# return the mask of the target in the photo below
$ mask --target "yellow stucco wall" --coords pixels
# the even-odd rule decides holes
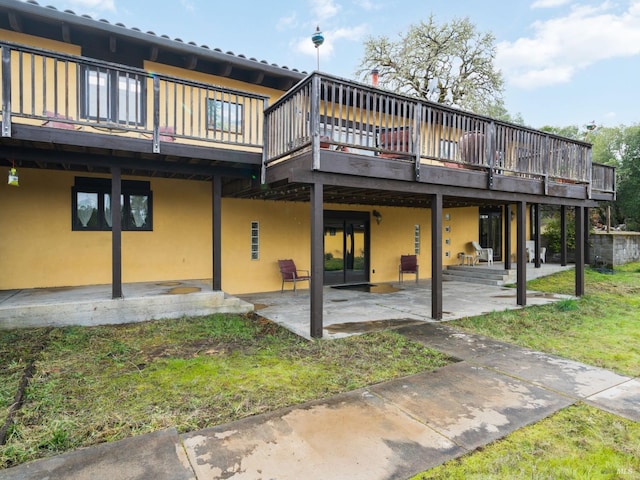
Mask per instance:
[[[0,289],[70,286],[89,284],[108,284],[111,280],[111,232],[71,231],[71,192],[76,173],[19,168],[20,188],[4,184],[0,188],[0,224],[5,225],[0,243]],[[209,182],[150,178],[153,197],[153,231],[122,232],[122,273],[124,282],[155,281],[212,278],[211,186]],[[222,202],[222,278],[224,290],[234,294],[278,290],[281,284],[276,260],[293,257],[300,269],[310,269],[310,203],[260,201],[224,198]],[[414,226],[419,223],[421,232],[420,278],[429,278],[431,274],[431,236],[430,211],[425,209],[326,204],[326,210],[380,211],[383,218],[379,225],[371,216],[370,255],[370,280],[376,282],[396,282],[400,254],[414,253]],[[443,256],[444,265],[456,263],[455,253],[477,235],[478,217],[477,208],[445,210],[449,215],[451,246],[443,245],[443,251],[451,251],[450,257]],[[260,223],[260,259],[251,260],[251,224],[254,220]]]
[[[16,188],[5,184],[0,188],[0,223],[3,227],[0,245],[0,289],[103,284],[111,282],[111,232],[84,232],[71,230],[71,191],[75,175],[69,173],[18,168],[21,187]],[[178,180],[150,179],[153,193],[153,232],[122,232],[123,282],[204,278],[211,278],[211,188],[209,183]]]

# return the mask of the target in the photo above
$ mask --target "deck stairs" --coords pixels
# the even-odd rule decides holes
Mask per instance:
[[[493,266],[482,262],[473,266],[463,265],[449,265],[443,272],[443,279],[446,281],[455,281],[498,286],[510,284],[515,284],[517,279],[517,271],[515,263],[511,263],[513,268],[506,270],[503,262],[494,262]],[[555,264],[541,264],[540,268],[536,268],[532,263],[526,263],[526,272],[527,280],[549,275],[564,270],[574,268],[574,265],[562,266]]]
[[[503,264],[497,264],[494,266],[489,266],[484,263],[481,263],[474,266],[458,265],[449,265],[443,272],[443,280],[448,281],[455,281],[480,284],[499,286],[516,283],[517,269],[505,270]]]

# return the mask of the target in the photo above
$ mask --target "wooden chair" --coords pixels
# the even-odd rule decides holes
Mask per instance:
[[[399,268],[399,283],[403,283],[403,275],[406,273],[415,274],[416,278],[416,284],[418,283],[419,275],[419,267],[417,263],[417,255],[401,255],[400,263]]]
[[[295,265],[294,261],[291,259],[287,259],[283,260],[278,260],[278,264],[282,278],[281,294],[283,291],[285,282],[293,282],[293,291],[296,292],[297,288],[297,282],[304,281],[310,281],[311,277],[308,270],[298,270]],[[306,272],[306,274],[302,274],[302,272]]]

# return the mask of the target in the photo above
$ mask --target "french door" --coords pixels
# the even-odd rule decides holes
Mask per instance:
[[[324,284],[329,285],[360,283],[367,283],[369,279],[369,212],[333,211],[324,211]]]
[[[480,211],[479,234],[479,239],[480,245],[484,248],[492,248],[494,261],[502,261],[502,221],[503,215],[501,207],[496,207],[494,208],[481,208]]]

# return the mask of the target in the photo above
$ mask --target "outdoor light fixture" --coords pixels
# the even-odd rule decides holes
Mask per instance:
[[[17,186],[19,186],[19,179],[17,171],[15,167],[15,165],[13,165],[11,169],[10,167],[8,178],[8,185]]]
[[[376,210],[373,210],[372,214],[373,216],[376,220],[377,224],[380,224],[382,220],[382,216],[380,212]]]

